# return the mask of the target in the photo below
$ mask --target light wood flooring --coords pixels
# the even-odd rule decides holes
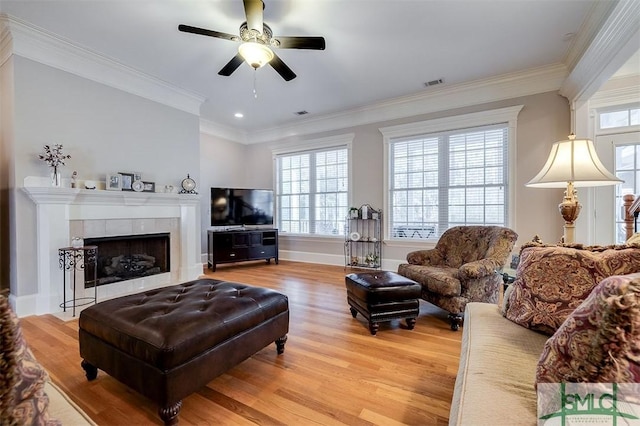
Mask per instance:
[[[273,343],[185,399],[179,418],[181,425],[246,425],[250,424],[329,425],[431,425],[447,423],[459,358],[461,331],[451,332],[445,312],[423,301],[415,329],[407,330],[404,320],[382,324],[376,336],[371,336],[363,317],[352,318],[346,300],[344,275],[355,270],[334,266],[282,261],[279,265],[254,262],[219,266],[217,272],[206,271],[210,278],[246,283],[275,289],[289,296],[290,328],[284,354],[279,356]],[[26,317],[21,320],[25,336],[36,357],[45,367],[54,381],[100,425],[124,425],[161,424],[154,404],[101,371],[95,381],[88,382],[80,365],[77,337],[78,320],[64,322],[51,315]]]

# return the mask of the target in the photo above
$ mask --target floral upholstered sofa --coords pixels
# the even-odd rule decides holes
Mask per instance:
[[[56,386],[50,381],[47,373],[34,357],[23,336],[18,319],[10,308],[8,301],[5,296],[0,296],[0,425],[39,425],[43,426],[64,425],[91,425],[96,424]]]
[[[504,425],[535,425],[538,419],[536,387],[538,383],[578,382],[623,383],[640,383],[640,245],[623,245],[603,247],[585,247],[578,245],[552,246],[530,243],[522,246],[515,281],[507,290],[502,307],[487,303],[469,303],[466,308],[460,362],[449,419],[449,425],[478,425],[483,424]]]

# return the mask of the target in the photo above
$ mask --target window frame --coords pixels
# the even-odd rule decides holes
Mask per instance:
[[[355,133],[351,133],[316,139],[272,147],[273,176],[274,200],[274,224],[278,225],[280,218],[280,209],[278,191],[279,191],[278,182],[279,175],[278,164],[278,158],[282,156],[302,154],[307,153],[324,150],[339,149],[347,149],[347,177],[348,181],[347,198],[348,205],[351,205],[352,193],[352,146]],[[280,232],[280,236],[301,239],[307,238],[316,240],[320,239],[339,240],[344,240],[344,231],[334,235],[328,234]],[[312,198],[316,193],[309,193]],[[315,180],[310,183],[315,185]],[[345,219],[347,215],[347,211],[345,211]]]
[[[595,130],[596,134],[601,135],[624,132],[636,131],[640,128],[640,124],[630,124],[630,118],[631,110],[635,110],[640,108],[640,103],[627,103],[629,104],[615,105],[601,108],[597,108],[597,111],[595,119]],[[601,116],[604,114],[613,113],[615,112],[626,112],[629,119],[629,123],[628,125],[613,127],[601,127]]]
[[[383,204],[388,212],[392,209],[390,197],[391,159],[390,149],[394,140],[435,133],[472,129],[478,127],[489,126],[503,123],[507,124],[507,214],[505,226],[513,228],[515,217],[515,166],[517,117],[524,105],[518,105],[509,107],[472,113],[452,116],[382,128],[378,129],[383,134],[384,150],[384,183]],[[390,231],[390,224],[388,220],[384,227],[384,238],[387,245],[393,246],[424,245],[425,241],[434,241],[438,238],[412,239],[393,237]]]

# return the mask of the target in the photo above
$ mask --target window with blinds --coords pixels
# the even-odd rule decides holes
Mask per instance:
[[[393,139],[389,142],[389,214],[389,237],[399,239],[436,239],[448,228],[459,225],[507,225],[508,123],[486,126]]]
[[[348,149],[344,147],[332,148],[278,155],[276,159],[277,188],[276,193],[278,212],[278,227],[281,232],[301,234],[342,235],[344,229],[346,213],[348,209]]]

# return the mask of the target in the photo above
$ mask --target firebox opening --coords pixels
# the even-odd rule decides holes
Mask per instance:
[[[97,286],[163,273],[170,272],[170,233],[165,233],[152,234],[120,236],[85,239],[85,245],[98,245],[97,274]],[[89,265],[85,270],[85,288],[93,287],[93,265]]]

